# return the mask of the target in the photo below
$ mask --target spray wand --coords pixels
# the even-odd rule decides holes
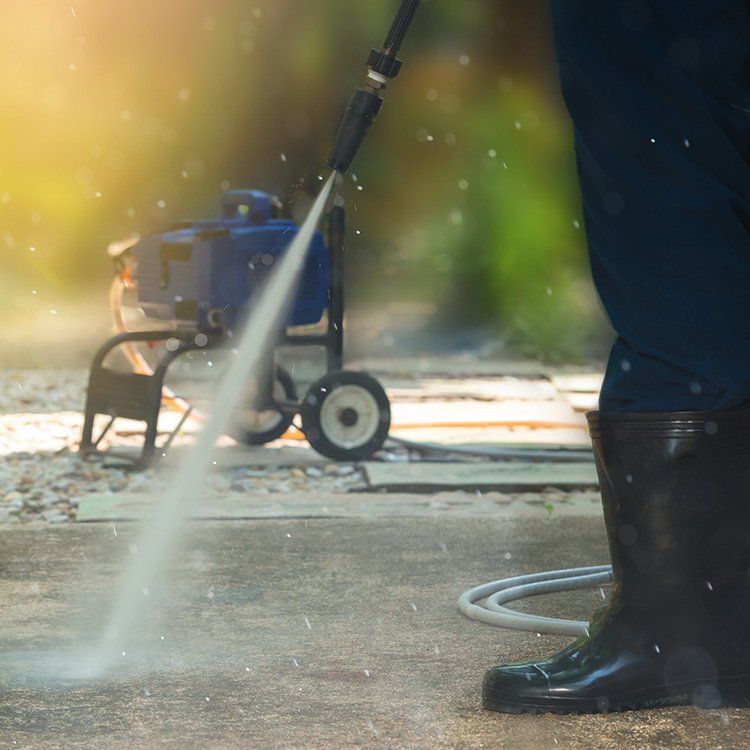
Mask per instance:
[[[381,93],[385,90],[388,80],[397,78],[403,63],[397,56],[421,0],[402,0],[401,6],[388,35],[382,49],[372,49],[367,62],[368,73],[364,86],[356,90],[342,119],[333,149],[328,161],[328,166],[334,170],[343,174],[347,172],[360,148],[369,129],[383,104]]]

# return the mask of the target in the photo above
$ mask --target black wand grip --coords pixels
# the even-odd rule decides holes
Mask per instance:
[[[376,93],[359,88],[355,93],[345,113],[341,122],[334,147],[328,162],[330,168],[343,174],[347,172],[360,148],[369,129],[383,104],[382,98]]]

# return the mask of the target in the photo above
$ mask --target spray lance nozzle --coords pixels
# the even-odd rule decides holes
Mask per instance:
[[[328,166],[343,174],[347,172],[358,152],[370,127],[382,107],[383,101],[381,94],[385,89],[389,79],[395,79],[401,70],[402,64],[397,55],[421,0],[403,0],[382,50],[372,49],[367,62],[368,73],[364,86],[356,90],[342,119],[335,142],[328,161]]]

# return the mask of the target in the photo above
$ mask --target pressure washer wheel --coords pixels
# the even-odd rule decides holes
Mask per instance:
[[[247,445],[263,445],[279,438],[286,433],[292,423],[294,415],[281,412],[271,404],[264,404],[258,409],[257,383],[253,383],[248,386],[246,402],[235,419],[230,433],[233,438]],[[290,374],[283,368],[277,366],[273,390],[273,400],[278,401],[297,401],[295,384]]]
[[[312,385],[304,400],[301,413],[303,430],[312,447],[324,456],[341,461],[364,460],[381,448],[389,433],[391,421],[390,403],[384,390],[378,381],[365,373],[346,371],[330,372]]]

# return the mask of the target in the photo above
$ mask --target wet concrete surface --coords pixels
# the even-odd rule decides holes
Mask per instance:
[[[686,708],[596,716],[501,716],[481,711],[478,690],[484,668],[499,662],[538,657],[564,644],[565,639],[498,630],[463,618],[454,603],[465,588],[495,578],[557,567],[607,562],[601,519],[590,515],[555,517],[540,509],[538,516],[477,518],[461,517],[306,519],[191,523],[186,544],[165,591],[161,614],[151,616],[114,672],[97,680],[63,678],[61,652],[95,644],[124,559],[135,551],[136,527],[126,524],[6,527],[0,530],[0,748],[436,748],[749,748],[750,711],[724,710],[709,712]],[[527,611],[582,618],[600,601],[598,592],[580,592],[526,601]]]

